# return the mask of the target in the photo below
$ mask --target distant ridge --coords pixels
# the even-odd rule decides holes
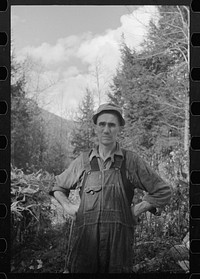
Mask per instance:
[[[45,125],[48,130],[50,134],[58,135],[63,134],[71,134],[72,131],[74,126],[74,122],[73,120],[69,120],[61,117],[44,109],[40,108],[40,116],[43,121],[44,121]]]

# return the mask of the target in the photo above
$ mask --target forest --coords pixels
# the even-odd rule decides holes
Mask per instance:
[[[122,35],[120,48],[121,54],[121,61],[106,93],[109,101],[118,104],[122,108],[126,124],[120,135],[119,141],[122,147],[135,151],[165,180],[171,185],[173,194],[171,202],[156,216],[148,212],[142,215],[135,229],[134,244],[133,273],[151,273],[162,272],[185,273],[189,272],[189,120],[189,7],[183,6],[158,6],[160,16],[158,23],[151,21],[148,32],[148,36],[143,43],[141,51],[136,51],[127,46]],[[27,63],[18,63],[13,53],[11,60],[11,273],[63,273],[66,260],[66,251],[70,246],[69,239],[71,220],[65,217],[59,204],[48,194],[54,183],[55,176],[65,170],[73,159],[77,157],[81,151],[91,148],[96,144],[96,140],[92,118],[95,106],[93,93],[87,88],[75,116],[70,120],[53,115],[40,108],[36,99],[28,98],[29,83]],[[139,189],[134,196],[134,202],[139,202],[145,194]],[[71,202],[79,202],[78,194],[76,190],[70,192]],[[42,88],[34,88],[38,93]]]

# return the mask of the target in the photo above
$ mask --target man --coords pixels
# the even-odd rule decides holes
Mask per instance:
[[[156,207],[161,207],[169,202],[171,195],[170,187],[154,172],[150,168],[136,153],[121,149],[117,141],[117,137],[125,123],[120,107],[109,103],[101,105],[93,116],[93,120],[97,137],[98,137],[99,145],[88,152],[84,152],[72,162],[68,169],[58,176],[56,176],[56,182],[51,193],[60,203],[66,213],[72,216],[75,220],[75,226],[76,236],[70,257],[71,267],[71,273],[127,273],[131,272],[133,258],[132,255],[132,245],[134,229],[134,220],[142,213],[148,211],[155,211]],[[80,206],[71,204],[67,198],[69,191],[75,185],[79,185],[80,189]],[[141,203],[134,205],[131,204],[134,188],[140,188],[148,193]]]

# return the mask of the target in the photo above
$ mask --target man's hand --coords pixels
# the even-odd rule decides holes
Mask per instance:
[[[74,221],[76,218],[76,214],[78,210],[79,206],[78,204],[74,204],[69,201],[67,197],[63,192],[59,191],[55,191],[54,193],[54,197],[56,198],[63,208],[64,212],[64,215],[69,215]]]
[[[69,215],[74,221],[76,219],[76,215],[79,207],[79,205],[68,202],[67,202],[63,204],[64,216],[65,214]]]
[[[143,201],[139,203],[134,206],[131,207],[131,210],[134,217],[138,217],[140,214],[153,209],[154,207],[146,201]]]

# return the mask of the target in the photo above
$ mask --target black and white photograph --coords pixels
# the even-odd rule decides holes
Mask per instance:
[[[128,273],[132,274],[155,273],[189,273],[189,238],[189,157],[190,135],[189,122],[190,20],[190,6],[177,5],[11,5],[11,203],[11,225],[10,235],[11,273]]]

